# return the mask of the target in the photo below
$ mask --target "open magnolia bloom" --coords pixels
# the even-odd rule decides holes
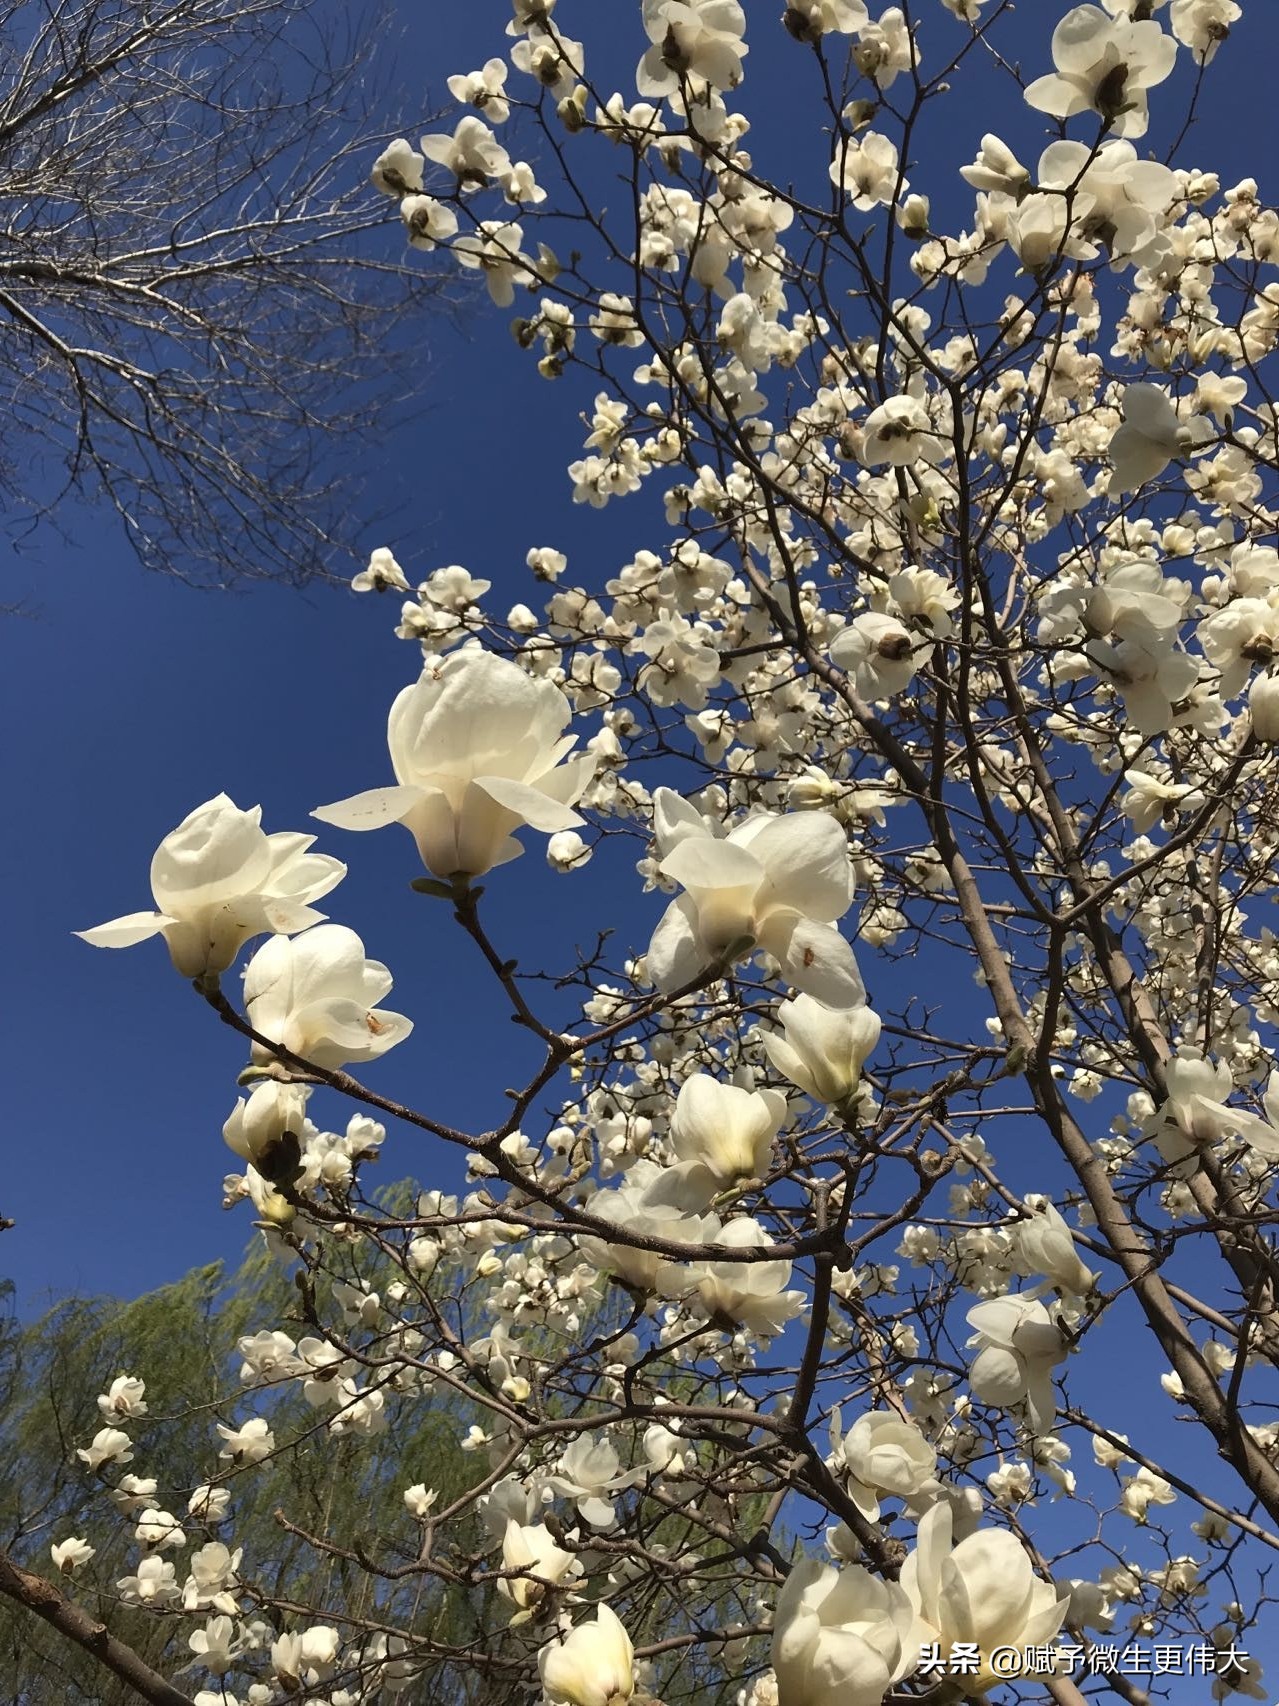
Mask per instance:
[[[684,1168],[664,1168],[649,1160],[640,1160],[629,1171],[623,1184],[616,1189],[597,1191],[584,1206],[592,1216],[633,1233],[683,1244],[698,1245],[715,1241],[721,1224],[716,1215],[703,1213],[708,1199],[706,1170],[697,1167],[695,1178]],[[679,1271],[668,1258],[639,1247],[589,1235],[579,1238],[580,1251],[593,1266],[641,1292],[661,1292]]]
[[[833,925],[851,906],[854,887],[845,831],[832,815],[820,811],[752,815],[725,836],[716,834],[698,812],[674,792],[665,788],[654,791],[654,825],[660,871],[688,891],[671,904],[656,928],[648,950],[648,971],[658,990],[672,992],[715,966],[741,960],[759,947],[774,956],[789,983],[834,1007],[864,1004],[865,991],[851,948]]]
[[[916,639],[899,618],[878,612],[868,612],[854,618],[833,640],[830,646],[831,660],[852,677],[855,689],[862,699],[881,703],[908,686],[916,671],[915,647],[917,643],[926,651],[928,642]]]
[[[804,1308],[804,1293],[784,1290],[791,1275],[791,1262],[782,1259],[770,1261],[710,1261],[693,1263],[685,1273],[695,1293],[695,1300],[709,1317],[721,1317],[761,1338],[773,1338]],[[767,1248],[770,1242],[761,1226],[751,1218],[732,1219],[718,1234],[714,1242],[729,1249]]]
[[[979,1668],[976,1673],[964,1672],[964,1688],[968,1694],[981,1694],[1016,1672],[1007,1669],[991,1670],[991,1655],[999,1648],[1019,1649],[1026,1664],[1026,1649],[1050,1643],[1063,1625],[1069,1606],[1069,1592],[1037,1577],[1019,1540],[1008,1530],[981,1528],[954,1545],[952,1506],[944,1500],[931,1507],[920,1520],[916,1549],[906,1558],[900,1582],[919,1616],[918,1640],[936,1644],[944,1662],[959,1643],[977,1645]]]
[[[728,1184],[739,1178],[763,1178],[768,1172],[772,1143],[786,1116],[786,1097],[774,1090],[751,1091],[714,1080],[707,1074],[695,1073],[680,1088],[671,1128],[671,1142],[681,1161],[705,1165],[718,1184]]]
[[[438,877],[477,876],[520,855],[523,850],[511,832],[525,824],[547,833],[573,828],[584,822],[572,808],[594,771],[594,760],[586,756],[563,762],[576,740],[562,734],[572,712],[563,694],[552,683],[530,677],[514,663],[476,647],[457,652],[424,672],[417,682],[397,695],[388,720],[388,746],[398,786],[374,789],[316,810],[312,815],[323,822],[356,831],[400,822],[413,834],[425,866]]]
[[[226,971],[247,939],[267,932],[294,933],[322,921],[323,915],[307,904],[332,890],[346,873],[346,866],[332,857],[307,852],[316,838],[291,832],[266,833],[260,828],[261,807],[242,810],[224,793],[198,807],[160,843],[151,863],[150,879],[157,910],[123,916],[77,934],[94,946],[122,949],[162,933],[176,970],[190,978]]]
[[[780,1592],[776,1606],[771,1659],[777,1683],[777,1706],[879,1706],[889,1689],[915,1669],[919,1658],[914,1608],[902,1585],[883,1580],[856,1564],[840,1570],[812,1559],[796,1563]]]
[[[745,15],[738,0],[643,0],[642,22],[651,44],[638,66],[635,85],[640,96],[657,97],[677,93],[682,78],[691,74],[718,89],[732,89],[742,80],[742,59],[748,50],[744,41]]]
[[[605,1530],[615,1527],[617,1519],[612,1497],[646,1478],[644,1469],[624,1470],[617,1452],[606,1436],[581,1435],[567,1447],[560,1458],[557,1472],[548,1477],[547,1484],[560,1496],[573,1501],[580,1517],[593,1528]]]
[[[1111,438],[1108,449],[1112,465],[1108,491],[1114,498],[1135,490],[1162,474],[1174,459],[1211,437],[1211,425],[1199,416],[1183,424],[1170,398],[1156,385],[1142,383],[1126,386],[1121,403],[1124,419]]]
[[[1222,1109],[1221,1113],[1232,1121],[1231,1130],[1268,1161],[1279,1162],[1279,1071],[1271,1074],[1263,1097],[1264,1119],[1243,1109]]]
[[[1072,221],[1086,237],[1096,236],[1105,242],[1115,263],[1129,258],[1140,263],[1155,259],[1168,248],[1169,240],[1161,229],[1165,212],[1179,197],[1178,181],[1173,171],[1159,162],[1140,159],[1132,143],[1110,139],[1095,153],[1083,142],[1061,140],[1050,144],[1039,159],[1037,177],[1039,189],[1065,191],[1073,187]]]
[[[1235,1086],[1230,1067],[1220,1062],[1215,1065],[1194,1051],[1176,1053],[1163,1067],[1168,1097],[1142,1128],[1146,1136],[1152,1136],[1163,1160],[1179,1176],[1187,1176],[1198,1168],[1199,1150],[1239,1131],[1241,1120],[1252,1117],[1225,1105]]]
[[[1091,110],[1099,113],[1118,136],[1135,138],[1145,135],[1149,120],[1147,90],[1165,81],[1175,65],[1177,43],[1152,20],[1134,22],[1126,18],[1112,18],[1098,6],[1081,5],[1064,14],[1053,33],[1051,47],[1055,71],[1032,82],[1024,92],[1028,106],[1061,120]]]
[[[778,1013],[783,1031],[762,1034],[761,1043],[774,1068],[813,1099],[840,1109],[856,1095],[864,1063],[879,1042],[881,1019],[867,1005],[831,1009],[805,993],[779,1004]]]
[[[399,1013],[376,1009],[376,1002],[391,990],[393,979],[386,965],[366,959],[361,938],[346,927],[326,923],[295,939],[275,937],[256,953],[245,970],[244,995],[247,1016],[252,1028],[313,1065],[330,1070],[374,1060],[408,1036],[413,1022]],[[271,1067],[276,1057],[259,1043],[252,1044],[254,1064]]]
[[[890,1410],[875,1410],[858,1417],[836,1448],[848,1473],[848,1490],[861,1514],[872,1522],[880,1520],[880,1494],[910,1500],[936,1484],[936,1452],[916,1426]]]
[[[967,1313],[966,1320],[976,1330],[967,1344],[978,1351],[969,1372],[969,1384],[978,1401],[1005,1409],[1024,1402],[1033,1429],[1039,1434],[1050,1430],[1056,1413],[1051,1370],[1065,1358],[1068,1343],[1042,1303],[1023,1294],[1012,1294],[982,1302]]]
[[[578,1624],[566,1637],[550,1642],[539,1651],[538,1662],[541,1683],[548,1706],[627,1706],[635,1694],[633,1646],[623,1625],[607,1605],[598,1605],[594,1621]]]

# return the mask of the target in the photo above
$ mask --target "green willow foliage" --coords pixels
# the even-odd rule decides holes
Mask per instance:
[[[185,1516],[189,1493],[218,1470],[216,1425],[246,1414],[235,1342],[270,1321],[299,1339],[312,1330],[310,1315],[332,1318],[323,1278],[310,1302],[289,1271],[256,1242],[233,1275],[215,1262],[137,1300],[65,1298],[28,1325],[18,1321],[12,1285],[0,1290],[0,1430],[6,1471],[0,1482],[0,1541],[20,1565],[51,1578],[50,1543],[80,1533],[98,1549],[76,1578],[74,1597],[157,1669],[193,1694],[211,1682],[185,1646],[192,1618],[121,1605],[114,1583],[136,1569],[135,1516],[115,1515],[102,1483],[75,1456],[104,1422],[95,1399],[120,1372],[145,1379],[148,1415],[128,1426],[136,1445],[128,1472],[157,1480],[156,1501],[179,1518],[191,1549],[221,1534]],[[231,1486],[235,1544],[244,1548],[244,1578],[277,1608],[265,1622],[282,1633],[278,1607],[292,1607],[297,1624],[383,1619],[460,1653],[496,1647],[513,1609],[492,1584],[490,1542],[475,1521],[468,1535],[451,1526],[449,1560],[460,1580],[445,1586],[418,1573],[385,1579],[367,1561],[391,1571],[415,1558],[418,1531],[403,1509],[402,1490],[418,1481],[437,1489],[441,1508],[488,1473],[484,1453],[464,1453],[458,1444],[477,1415],[441,1383],[429,1402],[388,1394],[386,1430],[369,1438],[332,1435],[289,1382],[276,1403],[255,1388],[251,1412],[268,1416],[282,1450]],[[135,1696],[91,1658],[12,1603],[0,1599],[0,1706],[132,1706]],[[656,1599],[631,1618],[637,1640],[657,1642],[748,1620],[733,1567],[737,1547],[725,1544],[722,1572],[709,1567],[677,1630],[665,1624]],[[511,1706],[510,1680],[500,1672],[489,1679],[444,1657],[399,1699],[443,1706]],[[665,1700],[719,1706],[737,1691],[715,1654],[681,1642],[659,1663]],[[717,1552],[682,1514],[673,1510],[644,1536],[652,1550],[677,1558],[700,1538],[707,1567]],[[635,1307],[619,1288],[608,1287],[584,1326],[584,1337],[618,1328]],[[487,1330],[458,1274],[454,1326],[467,1341]],[[397,1185],[378,1195],[389,1212],[407,1210],[410,1187]],[[321,1553],[294,1529],[324,1536],[330,1550]],[[676,1379],[670,1398],[691,1397]]]
[[[212,1476],[218,1442],[214,1424],[237,1416],[241,1402],[234,1342],[267,1322],[296,1320],[299,1336],[307,1330],[290,1276],[257,1247],[231,1277],[216,1263],[135,1300],[69,1298],[26,1326],[16,1320],[12,1287],[6,1289],[0,1339],[0,1429],[6,1468],[0,1487],[0,1535],[16,1562],[50,1577],[49,1544],[75,1532],[90,1537],[98,1552],[77,1578],[76,1599],[169,1676],[191,1658],[184,1645],[191,1618],[161,1617],[119,1605],[113,1583],[136,1568],[135,1517],[115,1517],[101,1487],[74,1455],[103,1422],[94,1398],[121,1371],[146,1379],[149,1416],[130,1427],[137,1442],[131,1471],[158,1480],[156,1498],[182,1521],[191,1547],[217,1535],[184,1515],[190,1490]],[[308,1406],[292,1398],[269,1411],[279,1440],[295,1442],[243,1482],[248,1501],[232,1494],[237,1544],[245,1548],[245,1574],[273,1598],[290,1601],[303,1621],[336,1604],[352,1617],[375,1613],[379,1594],[438,1641],[462,1647],[482,1638],[486,1620],[501,1614],[486,1592],[425,1586],[416,1576],[381,1585],[354,1557],[371,1533],[403,1536],[401,1563],[411,1560],[416,1535],[400,1501],[404,1486],[425,1480],[446,1503],[482,1472],[484,1464],[459,1452],[457,1416],[445,1395],[426,1414],[416,1402],[410,1428],[397,1425],[397,1399],[388,1401],[389,1427],[371,1441],[331,1436]],[[0,1601],[0,1699],[4,1706],[55,1706],[75,1702],[125,1706],[134,1696],[93,1661],[14,1605]],[[481,1696],[464,1680],[440,1675],[430,1697],[481,1706]],[[320,1534],[353,1557],[324,1556],[276,1520],[278,1510],[297,1528]],[[194,1693],[206,1680],[194,1671],[177,1680]]]

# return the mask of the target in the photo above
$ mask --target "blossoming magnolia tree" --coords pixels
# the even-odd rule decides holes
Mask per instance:
[[[244,1167],[227,1182],[297,1274],[304,1334],[264,1320],[182,1520],[166,1487],[136,1500],[137,1565],[118,1598],[187,1622],[199,1706],[406,1699],[443,1650],[423,1607],[437,1584],[489,1592],[485,1639],[454,1662],[459,1701],[875,1706],[885,1699],[1148,1697],[1196,1674],[1195,1698],[1257,1697],[1279,1527],[1279,1272],[1272,1232],[1279,1147],[1279,943],[1266,921],[1279,828],[1279,554],[1274,503],[1279,421],[1267,387],[1279,323],[1279,214],[1186,153],[1186,117],[1219,59],[1269,40],[1234,0],[1127,0],[1014,13],[1005,0],[924,0],[872,16],[861,0],[798,0],[783,13],[726,0],[646,0],[639,6],[492,0],[493,58],[450,78],[457,128],[389,147],[371,168],[418,249],[441,245],[486,280],[498,321],[573,412],[595,397],[564,501],[635,508],[634,554],[575,580],[558,548],[532,545],[530,599],[502,614],[468,568],[438,569],[404,602],[400,632],[426,659],[390,709],[388,761],[370,739],[366,792],[318,808],[326,853],[221,797],[195,809],[155,854],[153,910],[84,933],[104,947],[162,934],[176,969],[245,1040],[250,1060],[223,1134]],[[484,963],[540,1064],[465,1131],[378,1093],[379,1057],[424,1045],[357,935],[319,917],[361,832],[394,826],[416,906]],[[319,1430],[366,1437],[450,1395],[475,1472],[461,1496],[405,1485],[403,1519],[333,1553],[333,1594],[304,1602],[233,1537],[259,1465],[295,1443],[272,1423],[282,1394],[302,1390]],[[563,881],[631,836],[638,922],[532,976],[488,926],[486,889]],[[464,1153],[470,1188],[394,1214],[364,1186],[363,1161],[410,1135]],[[79,1455],[110,1488],[139,1456],[145,1370],[122,1369],[101,1400],[105,1425]],[[747,113],[776,78],[803,81],[783,173],[751,149]],[[942,125],[966,87],[1000,126],[957,160]],[[379,550],[356,588],[412,594],[401,565]],[[94,1539],[59,1535],[52,1562],[74,1577]],[[323,1552],[323,1515],[280,1514]],[[75,1639],[73,1598],[47,1602]]]

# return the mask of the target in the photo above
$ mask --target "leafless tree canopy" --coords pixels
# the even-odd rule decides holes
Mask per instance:
[[[387,262],[381,201],[368,183],[369,142],[384,108],[376,83],[391,40],[367,6],[331,0],[16,0],[0,5],[0,400],[6,427],[0,458],[0,500],[20,536],[37,520],[58,516],[69,494],[109,503],[142,563],[198,584],[224,585],[249,576],[309,580],[342,555],[351,445],[394,394],[398,317],[441,289],[431,270]]]

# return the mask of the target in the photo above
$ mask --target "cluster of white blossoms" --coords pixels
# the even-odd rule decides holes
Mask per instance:
[[[345,867],[218,796],[164,839],[151,868],[156,909],[84,933],[104,947],[163,933],[175,966],[243,1037],[249,1062],[222,1135],[244,1169],[227,1180],[309,1299],[305,1331],[272,1322],[238,1344],[241,1385],[188,1512],[130,1465],[143,1382],[121,1373],[80,1456],[131,1526],[139,1557],[119,1596],[189,1618],[202,1706],[465,1697],[468,1658],[382,1588],[411,1576],[425,1607],[485,1595],[484,1674],[545,1706],[657,1706],[710,1697],[753,1706],[876,1706],[899,1690],[1034,1691],[1120,1649],[1195,1647],[1211,1698],[1265,1697],[1250,1643],[1279,1526],[1278,1325],[1273,1238],[1279,1146],[1279,932],[1270,915],[1279,832],[1279,410],[1267,390],[1279,335],[1279,215],[1251,179],[1229,187],[1185,159],[1188,114],[1247,28],[1236,0],[1114,0],[1049,11],[1034,58],[992,0],[875,9],[861,0],[797,0],[780,19],[730,0],[641,0],[602,23],[581,0],[493,0],[506,26],[447,86],[462,108],[438,134],[390,143],[371,171],[415,248],[447,247],[514,333],[508,355],[567,392],[565,504],[636,510],[637,542],[579,575],[557,545],[531,545],[517,603],[486,545],[418,583],[380,546],[352,586],[391,594],[424,667],[391,705],[388,766],[334,781],[378,784],[313,814],[334,832],[403,825],[398,850],[439,963],[450,927],[537,1058],[520,1084],[499,1043],[462,1131],[363,1086],[390,1048],[421,1049],[425,1082],[450,1068],[386,1001],[393,977],[351,930],[312,911]],[[264,1560],[235,1548],[231,1500],[281,1451],[289,1396],[325,1435],[408,1439],[424,1413],[447,1417],[470,1475],[457,1496],[413,1480],[394,1526],[332,1556],[369,1589],[302,1615]],[[485,887],[577,883],[563,964],[533,975],[491,922]],[[405,1123],[460,1159],[407,1200],[366,1189],[364,1166]],[[766,94],[779,55],[810,82],[783,144],[752,132],[741,92]],[[932,157],[914,120],[925,105],[958,138],[960,103],[1001,126]],[[85,1578],[97,1553],[78,1535],[52,1542],[55,1569]],[[357,1104],[340,1133],[313,1122],[339,1096]],[[596,80],[623,45],[628,86]]]

